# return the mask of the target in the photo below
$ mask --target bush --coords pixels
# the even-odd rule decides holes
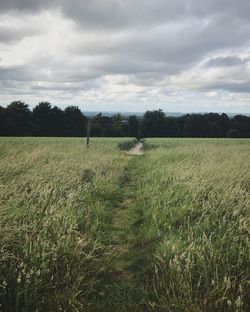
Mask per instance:
[[[230,138],[240,138],[241,136],[241,134],[239,130],[235,129],[230,129],[227,133],[227,137]]]
[[[118,143],[118,148],[123,151],[129,150],[135,146],[138,142],[135,138],[134,140],[131,140],[123,142]]]

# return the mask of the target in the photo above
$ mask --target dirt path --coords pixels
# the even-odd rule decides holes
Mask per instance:
[[[108,256],[111,261],[103,283],[105,286],[105,296],[99,297],[99,307],[101,308],[94,311],[111,312],[121,311],[132,312],[142,312],[149,311],[145,303],[147,299],[145,290],[146,278],[145,272],[148,266],[150,251],[147,246],[142,245],[138,236],[139,231],[143,222],[141,214],[137,210],[135,206],[138,185],[140,177],[140,168],[144,157],[133,157],[133,155],[143,155],[142,144],[138,143],[132,150],[128,152],[127,162],[120,177],[117,197],[112,206],[112,221],[106,233],[110,250]]]
[[[130,258],[129,241],[131,237],[131,226],[134,220],[131,218],[130,207],[135,195],[134,190],[135,187],[134,182],[133,171],[131,171],[131,168],[126,168],[124,172],[123,181],[121,185],[121,195],[120,199],[115,208],[113,222],[113,231],[110,233],[112,238],[113,244],[113,250],[115,255],[115,259],[113,262],[113,266],[114,274],[121,279],[126,280],[131,278],[131,275],[128,269],[131,260]]]
[[[142,147],[143,149],[143,144],[139,142],[139,143],[136,144],[132,149],[127,152],[126,153],[130,155],[140,155],[144,154],[143,150]]]
[[[136,221],[132,212],[133,208],[133,203],[136,195],[137,179],[137,167],[139,162],[140,164],[140,159],[138,158],[131,157],[128,161],[127,165],[125,166],[123,174],[121,178],[120,192],[120,196],[119,200],[114,208],[113,225],[112,229],[110,233],[112,243],[113,247],[114,256],[114,260],[112,264],[113,268],[113,273],[116,277],[120,279],[125,280],[133,279],[133,275],[130,268],[133,264],[133,259],[131,251],[131,242],[134,241],[134,234],[132,230],[134,222]],[[142,143],[138,143],[134,148],[127,152],[128,155],[143,155],[142,147]]]

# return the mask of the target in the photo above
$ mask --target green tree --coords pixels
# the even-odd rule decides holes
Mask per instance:
[[[6,115],[5,108],[1,106],[0,107],[0,136],[3,136],[7,134],[6,129]]]
[[[12,101],[7,107],[5,112],[6,114],[6,133],[7,135],[16,136],[21,136],[30,135],[31,130],[30,129],[31,123],[30,125],[31,119],[31,112],[29,109],[28,105],[21,101]]]
[[[45,101],[46,102],[40,102],[33,110],[32,116],[33,126],[33,131],[35,135],[40,136],[47,136],[51,135],[51,130],[53,122],[52,116],[51,114],[52,108],[50,103]]]
[[[128,134],[129,136],[139,138],[138,135],[139,137],[139,130],[140,124],[139,120],[136,115],[130,115],[128,118]]]
[[[141,135],[144,137],[161,137],[165,135],[165,126],[166,116],[164,112],[160,109],[159,110],[149,111],[146,112],[143,116],[141,127]]]
[[[68,106],[64,111],[63,133],[65,136],[69,136],[73,137],[74,136],[78,137],[80,136],[84,136],[86,129],[87,118],[84,116],[80,109],[76,106]]]
[[[183,128],[183,136],[186,137],[208,137],[209,135],[209,129],[207,121],[204,115],[198,114],[190,114],[192,115],[187,115]]]

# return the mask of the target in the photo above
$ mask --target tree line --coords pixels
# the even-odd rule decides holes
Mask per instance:
[[[139,138],[148,137],[212,137],[250,138],[250,117],[242,115],[236,115],[230,119],[226,114],[211,113],[201,114],[187,114],[180,117],[169,117],[161,110],[155,110],[153,111],[148,111],[140,118],[135,115],[125,116],[118,113],[110,117],[99,114],[91,118],[91,136],[104,137],[135,137]],[[26,103],[19,101],[14,101],[5,108],[0,106],[0,136],[55,136],[78,137],[85,136],[86,132],[87,118],[77,106],[68,106],[63,110],[56,106],[52,106],[49,102],[41,102],[31,110]]]

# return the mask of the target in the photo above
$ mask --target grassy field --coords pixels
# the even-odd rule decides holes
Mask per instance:
[[[0,138],[0,310],[5,311],[179,311],[192,312],[209,311],[250,311],[250,168],[250,140],[208,139],[148,139],[145,143],[145,154],[141,156],[128,155],[118,147],[129,146],[126,139],[93,139],[88,150],[81,139],[69,138]]]

